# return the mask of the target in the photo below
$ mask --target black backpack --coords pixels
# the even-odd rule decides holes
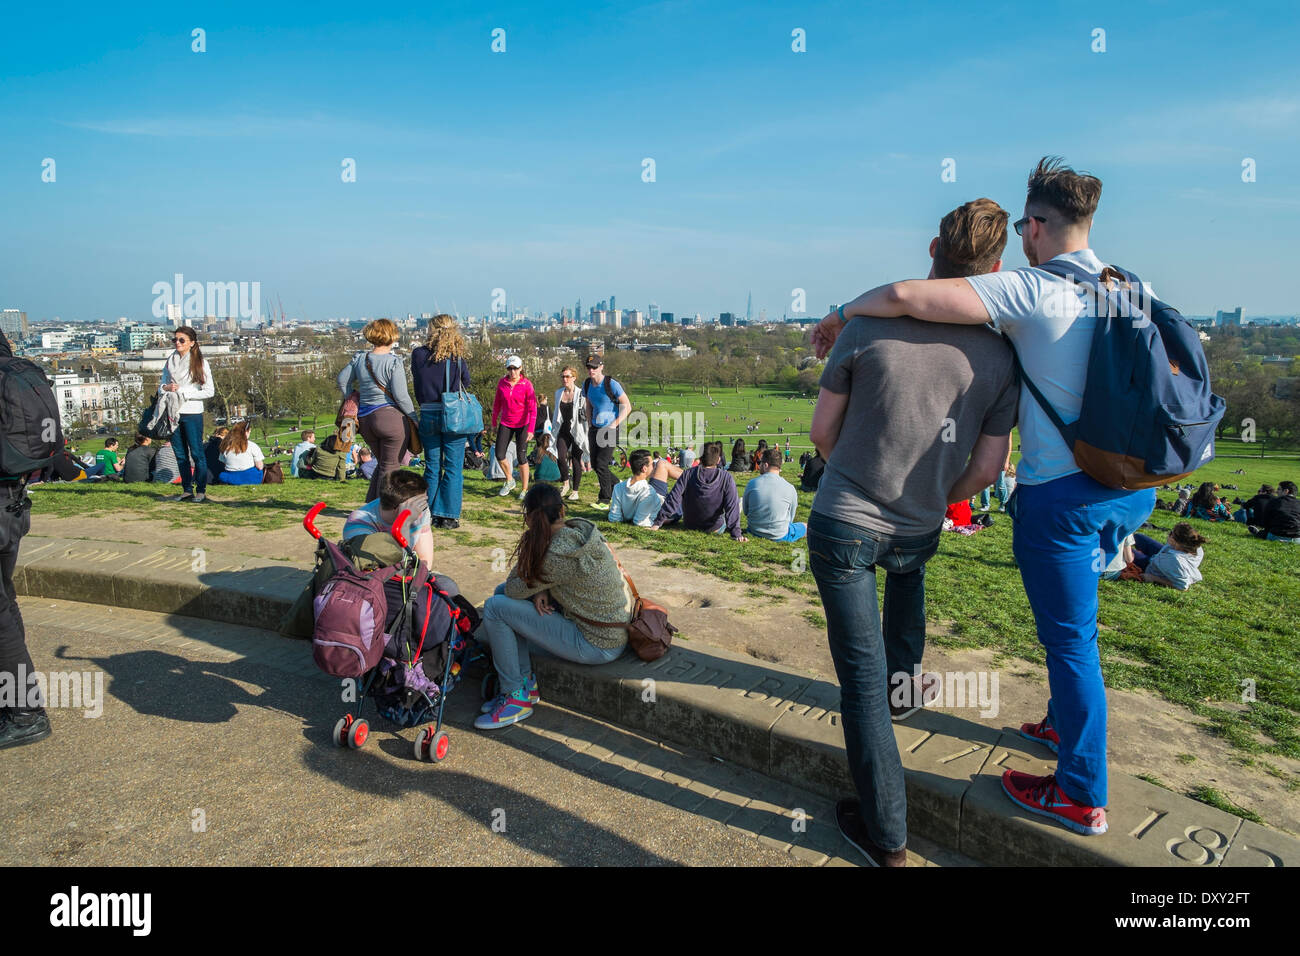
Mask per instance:
[[[603,380],[603,389],[611,402],[618,403],[613,391],[612,383],[615,381],[609,376],[605,376]],[[589,392],[591,381],[589,377],[583,383],[581,391],[585,401]]]
[[[0,474],[9,477],[25,476],[33,471],[46,468],[64,447],[64,439],[56,399],[45,373],[39,366],[26,359],[0,356]]]

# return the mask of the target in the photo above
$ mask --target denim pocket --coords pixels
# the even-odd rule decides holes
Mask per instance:
[[[845,582],[859,572],[858,559],[863,543],[862,539],[849,539],[833,537],[818,533],[809,534],[809,566],[816,578],[831,582]]]
[[[937,534],[929,538],[913,540],[895,544],[876,561],[887,571],[900,574],[909,573],[923,566],[938,551],[940,536]]]

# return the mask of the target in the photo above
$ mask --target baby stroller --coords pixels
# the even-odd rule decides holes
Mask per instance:
[[[412,746],[417,760],[442,761],[448,753],[449,737],[442,729],[445,700],[459,683],[464,665],[486,659],[486,651],[470,636],[481,621],[475,607],[460,594],[454,579],[434,573],[420,561],[401,530],[411,511],[399,513],[389,532],[402,550],[399,562],[362,575],[343,548],[323,538],[313,521],[327,505],[320,501],[304,516],[303,525],[325,551],[336,576],[371,580],[371,591],[375,577],[381,580],[385,608],[381,654],[358,678],[357,715],[347,713],[334,725],[332,740],[336,746],[361,749],[370,735],[369,723],[360,715],[367,697],[372,700],[379,715],[403,728],[424,725]],[[340,652],[356,666],[357,651],[323,640],[320,626],[331,589],[328,583],[314,599],[317,630],[313,637],[314,653],[318,666],[337,677],[349,673],[330,665],[339,658],[329,656]]]

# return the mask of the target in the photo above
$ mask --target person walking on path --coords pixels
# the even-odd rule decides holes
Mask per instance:
[[[597,475],[599,486],[597,508],[608,509],[615,481],[611,468],[614,450],[618,446],[619,428],[631,412],[631,403],[623,387],[614,378],[605,376],[602,357],[591,353],[586,360],[588,379],[582,384],[582,392],[591,414],[588,437],[592,466]]]
[[[1110,489],[1082,471],[1054,422],[1023,385],[1020,430],[1022,452],[1012,504],[1013,551],[1046,655],[1050,695],[1045,719],[1022,725],[1020,734],[1042,743],[1058,754],[1056,772],[1041,777],[1010,769],[1002,777],[1003,790],[1017,806],[1087,836],[1107,831],[1107,703],[1099,655],[1097,614],[1100,575],[1128,535],[1136,531],[1153,512],[1156,490]],[[812,332],[812,344],[820,357],[850,320],[858,316],[911,316],[927,322],[983,325],[991,322],[1015,346],[1024,374],[1038,385],[1062,421],[1079,419],[1098,307],[1094,296],[1080,295],[1078,283],[1037,267],[1054,262],[1065,270],[1087,274],[1095,286],[1106,266],[1090,247],[1090,231],[1102,188],[1101,180],[1066,167],[1059,158],[1044,157],[1029,178],[1023,218],[1014,224],[1030,267],[996,274],[896,282],[869,291],[824,318]],[[877,321],[866,317],[853,325]]]
[[[443,394],[469,390],[471,383],[468,362],[469,350],[452,316],[440,313],[430,321],[426,342],[412,352],[412,370],[416,400],[420,405],[420,436],[424,449],[424,473],[428,486],[429,510],[433,528],[457,529],[462,506],[464,457],[468,435],[443,431]]]
[[[567,365],[561,372],[562,386],[555,392],[553,402],[553,430],[557,439],[558,464],[561,482],[570,484],[567,500],[577,502],[583,470],[583,459],[588,453],[588,410],[581,391],[577,386],[575,369]]]
[[[391,320],[381,318],[368,323],[362,331],[363,336],[372,346],[371,350],[358,352],[338,375],[337,382],[343,397],[347,398],[355,386],[359,393],[358,426],[369,447],[375,452],[378,464],[368,486],[366,501],[370,502],[379,497],[385,476],[401,467],[403,456],[410,450],[404,415],[415,422],[415,409],[408,392],[405,371],[401,358],[391,351],[400,338],[399,330]]]
[[[176,456],[183,492],[169,500],[204,502],[209,477],[204,450],[204,400],[215,395],[211,367],[202,355],[195,330],[188,326],[180,326],[173,333],[174,350],[166,361],[162,371],[159,392],[177,392],[182,402],[178,426],[171,435],[170,444]]]
[[[524,499],[525,530],[514,551],[515,564],[508,577],[484,604],[482,629],[491,648],[493,665],[499,678],[500,695],[483,706],[483,714],[474,722],[477,729],[494,730],[530,717],[540,697],[535,674],[531,671],[530,646],[574,663],[598,666],[619,658],[627,645],[627,624],[632,618],[634,601],[619,564],[595,524],[584,518],[568,518],[559,488],[539,481]]]
[[[522,501],[529,488],[528,443],[537,418],[537,399],[533,383],[522,374],[522,359],[517,355],[510,355],[507,360],[505,376],[499,380],[494,398],[490,427],[496,430],[496,439],[493,450],[497,461],[505,477],[499,495],[507,497],[516,486],[507,457],[507,447],[513,443],[515,450],[514,460],[519,469],[522,486],[519,497]]]

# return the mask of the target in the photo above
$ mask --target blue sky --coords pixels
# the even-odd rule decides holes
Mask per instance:
[[[1057,153],[1105,182],[1092,244],[1103,258],[1137,271],[1160,295],[1191,314],[1244,305],[1247,314],[1300,312],[1294,283],[1300,216],[1300,9],[1293,3],[1250,3],[1227,9],[1194,2],[911,4],[672,3],[425,4],[401,14],[380,3],[244,4],[10,4],[0,36],[0,307],[26,308],[31,319],[150,318],[153,284],[181,271],[189,281],[261,281],[264,300],[278,292],[289,314],[317,318],[451,309],[481,314],[498,286],[515,306],[549,310],[617,295],[620,305],[714,314],[726,309],[787,312],[797,286],[815,314],[878,283],[928,271],[927,245],[943,212],[985,194],[1019,215],[1027,173],[1042,154]],[[193,28],[206,29],[207,53],[191,52]],[[357,182],[341,182],[342,159],[356,159]],[[807,53],[792,53],[792,29],[806,30]],[[1095,27],[1106,29],[1106,53],[1090,51]],[[1257,161],[1257,182],[1241,182],[1245,157]],[[506,30],[506,52],[492,53],[492,29]],[[44,158],[56,160],[56,182],[40,181]],[[943,159],[956,160],[956,182],[941,182]],[[643,158],[655,159],[656,182],[642,182]],[[1005,266],[1025,264],[1013,235]]]

